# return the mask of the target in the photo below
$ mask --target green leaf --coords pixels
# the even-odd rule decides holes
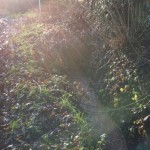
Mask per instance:
[[[132,100],[137,101],[138,99],[138,95],[136,93],[133,98],[132,96]]]

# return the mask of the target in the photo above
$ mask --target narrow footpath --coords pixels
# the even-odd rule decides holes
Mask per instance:
[[[93,129],[93,134],[96,136],[100,137],[100,135],[105,134],[107,135],[107,150],[128,150],[126,142],[120,128],[118,127],[117,126],[105,111],[107,111],[106,110],[102,104],[101,105],[100,101],[96,95],[96,94],[92,88],[91,89],[89,84],[91,80],[81,75],[77,76],[75,76],[71,78],[72,82],[76,82],[79,83],[81,89],[84,91],[85,95],[81,101],[81,103],[80,105],[83,109],[87,115],[88,120],[90,124]]]

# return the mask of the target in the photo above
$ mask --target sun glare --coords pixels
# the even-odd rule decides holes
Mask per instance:
[[[84,2],[84,0],[77,0],[80,2]]]

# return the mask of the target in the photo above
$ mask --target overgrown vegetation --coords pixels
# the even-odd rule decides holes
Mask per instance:
[[[13,34],[9,33],[9,40],[10,46],[6,40],[8,32],[3,32],[4,40],[2,43],[2,54],[6,60],[7,67],[3,66],[1,67],[5,70],[6,74],[2,74],[1,81],[5,80],[1,83],[6,87],[1,87],[1,91],[3,91],[3,99],[6,101],[1,105],[2,109],[1,136],[1,149],[59,149],[98,149],[101,144],[97,142],[102,139],[97,139],[92,135],[90,126],[86,120],[85,114],[80,106],[80,100],[84,94],[77,88],[79,83],[70,83],[66,75],[72,72],[79,71],[81,67],[76,66],[77,61],[82,63],[86,60],[81,58],[81,53],[88,52],[84,50],[80,53],[80,49],[85,47],[81,45],[74,47],[80,41],[76,36],[72,37],[68,34],[70,31],[65,30],[65,25],[60,26],[55,22],[43,22],[48,20],[44,20],[39,21],[37,15],[33,15],[33,11],[31,14],[29,13],[21,15],[13,15],[11,20],[16,23],[11,27],[16,29]],[[10,49],[7,54],[7,59],[5,54],[6,49]],[[69,40],[74,42],[76,43],[69,43]],[[68,67],[73,68],[69,71]],[[2,30],[5,28],[2,25]],[[76,41],[72,39],[78,39]]]
[[[93,25],[97,23],[97,32],[101,35],[105,42],[102,47],[94,52],[91,58],[91,63],[89,71],[96,72],[90,75],[95,79],[100,81],[93,86],[96,88],[101,101],[110,108],[110,114],[122,128],[123,131],[129,145],[129,149],[149,149],[148,146],[144,146],[141,148],[140,142],[149,138],[149,129],[145,125],[143,118],[147,115],[149,115],[149,96],[150,90],[149,86],[150,84],[148,79],[150,75],[149,68],[149,27],[148,23],[149,17],[149,1],[125,1],[110,1],[104,0],[102,1],[93,1],[91,8],[91,18],[95,20],[93,20]],[[145,141],[146,145],[149,143]]]
[[[150,123],[149,119],[150,107],[149,102],[150,94],[150,80],[149,82],[150,73],[149,68],[150,54],[149,15],[149,1],[144,0],[138,1],[134,0],[130,1],[126,0],[85,0],[81,2],[72,0],[66,1],[45,1],[42,8],[47,13],[42,13],[40,17],[35,11],[17,15],[12,15],[13,28],[17,28],[9,38],[9,42],[2,40],[0,50],[1,57],[0,62],[5,62],[0,67],[1,76],[0,77],[0,93],[4,93],[1,97],[1,105],[2,110],[0,119],[2,120],[1,127],[1,141],[0,149],[56,149],[99,150],[106,149],[106,136],[104,132],[97,140],[92,133],[92,129],[86,119],[86,115],[80,105],[80,101],[85,94],[80,89],[78,83],[71,83],[68,77],[83,74],[90,76],[91,80],[91,85],[95,90],[100,101],[107,109],[105,113],[109,113],[113,119],[121,129],[126,139],[129,150],[149,150]],[[1,38],[7,39],[8,30],[6,30]],[[24,2],[23,0],[21,6],[16,8],[13,7],[15,12],[20,11],[18,8],[22,8]],[[3,21],[0,26],[1,32],[5,27]],[[27,8],[33,6],[31,2]]]

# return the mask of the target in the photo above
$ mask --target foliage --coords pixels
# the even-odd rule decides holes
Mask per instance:
[[[147,1],[125,1],[127,0],[119,1],[110,1],[104,0],[100,1],[96,1],[98,0],[89,2],[90,11],[87,19],[91,21],[91,25],[96,26],[96,30],[99,35],[103,40],[103,45],[99,46],[92,54],[91,61],[89,67],[89,73],[91,73],[91,77],[95,80],[94,88],[96,89],[100,99],[108,108],[108,112],[121,127],[128,142],[134,144],[129,144],[129,149],[135,149],[136,145],[138,145],[138,141],[146,140],[143,131],[139,132],[141,126],[141,121],[144,116],[148,115],[150,111],[149,104],[150,82],[149,84],[148,76],[150,75],[149,68],[149,27],[147,26],[149,14],[149,6]],[[133,132],[129,130],[130,126],[135,131]]]
[[[56,83],[55,80],[58,77],[55,77],[43,85],[38,84],[38,85],[29,82],[25,84],[19,83],[14,90],[14,99],[9,113],[12,113],[12,117],[10,117],[11,122],[9,124],[9,129],[7,132],[9,139],[8,145],[11,145],[13,142],[13,146],[19,148],[19,145],[22,145],[23,149],[28,147],[33,148],[40,147],[42,148],[46,146],[48,150],[53,148],[60,149],[60,147],[69,148],[78,147],[78,142],[74,143],[74,140],[78,135],[82,141],[82,137],[79,135],[83,133],[80,130],[81,123],[77,121],[76,116],[77,116],[76,107],[72,110],[68,108],[68,105],[61,105],[61,96],[64,92],[60,89],[56,89],[57,84],[59,81]],[[67,97],[66,102],[67,100],[69,104],[69,100]],[[60,78],[60,82],[62,82],[62,78]],[[64,98],[65,94],[62,98],[62,102]],[[74,107],[71,105],[70,103],[70,107]],[[80,120],[80,115],[78,119]],[[68,136],[63,136],[66,134]]]
[[[0,143],[1,149],[67,149],[99,149],[100,145],[96,143],[100,139],[95,139],[91,133],[91,128],[87,123],[85,114],[79,105],[82,94],[81,91],[75,90],[74,85],[69,82],[67,77],[62,73],[60,68],[56,68],[58,63],[62,69],[63,65],[56,61],[59,59],[57,47],[51,43],[51,38],[56,38],[57,46],[60,45],[58,36],[57,35],[63,28],[37,21],[33,14],[32,18],[28,13],[27,18],[25,15],[21,15],[22,19],[19,19],[20,16],[13,16],[14,26],[17,30],[9,38],[9,44],[4,50],[11,49],[10,54],[3,57],[6,59],[7,69],[5,67],[6,74],[4,74],[5,89],[4,96],[6,100],[1,107],[2,107],[3,121],[1,124],[1,134]],[[69,53],[67,59],[70,57],[70,52],[71,48],[71,46],[65,42],[63,50],[65,54]],[[78,61],[77,52],[75,52],[76,56],[71,56]],[[69,66],[73,65],[68,62]],[[63,57],[65,61],[65,56],[63,56]],[[69,49],[68,51],[67,45]]]
[[[86,120],[86,117],[79,104],[83,94],[79,89],[75,89],[75,85],[70,83],[66,75],[77,75],[83,71],[88,71],[92,79],[92,85],[95,89],[102,103],[107,107],[107,111],[110,115],[121,128],[125,136],[130,149],[148,149],[147,137],[149,137],[148,129],[144,127],[143,118],[150,113],[149,100],[150,87],[149,76],[149,30],[149,6],[147,2],[143,0],[139,2],[123,0],[118,1],[112,0],[86,0],[81,3],[73,0],[65,1],[45,1],[44,9],[49,9],[48,13],[42,14],[40,19],[37,14],[31,13],[20,14],[16,16],[12,16],[13,28],[17,29],[12,33],[9,43],[2,40],[0,48],[2,56],[0,59],[0,71],[5,73],[1,73],[0,80],[5,79],[4,83],[6,87],[0,81],[0,93],[4,93],[3,98],[7,99],[1,103],[3,121],[1,127],[3,139],[0,140],[4,148],[17,149],[81,149],[101,150],[105,148],[107,136],[104,134],[97,140],[92,134],[91,129]],[[0,24],[0,30],[5,29],[4,24]],[[53,15],[51,10],[53,5],[55,10]],[[6,39],[7,35],[0,37]],[[13,11],[21,11],[17,9]]]
[[[64,24],[62,22],[61,26],[54,23],[53,22],[48,24],[47,26],[42,23],[36,23],[32,23],[33,20],[36,22],[35,18],[33,19],[33,17],[28,17],[28,21],[29,25],[25,25],[21,28],[19,33],[15,36],[13,37],[12,41],[15,46],[19,48],[16,52],[15,57],[19,57],[16,55],[22,55],[22,60],[24,56],[26,60],[34,65],[35,64],[34,62],[40,66],[42,66],[42,68],[48,72],[61,74],[62,73],[68,73],[68,69],[71,72],[77,72],[80,70],[85,68],[86,64],[87,61],[91,50],[84,43],[87,42],[88,36],[86,32],[83,32],[83,34],[79,34],[82,30],[75,26],[71,27],[70,23],[68,22]],[[85,37],[87,38],[85,41]]]

